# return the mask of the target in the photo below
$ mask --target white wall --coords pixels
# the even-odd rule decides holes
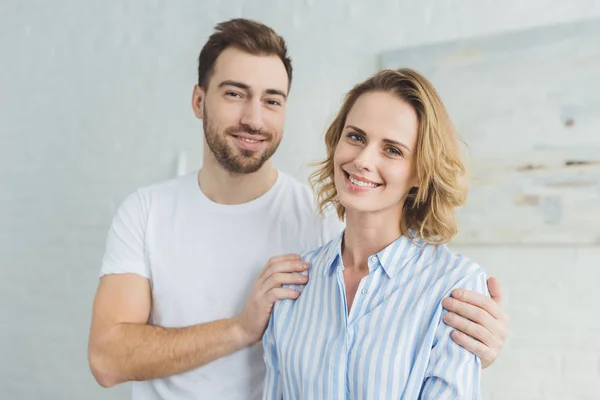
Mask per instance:
[[[193,116],[189,106],[198,53],[216,21],[238,16],[257,18],[274,27],[288,40],[295,68],[285,139],[275,159],[278,167],[304,180],[307,174],[306,163],[323,155],[322,132],[349,87],[376,70],[376,57],[381,51],[418,44],[600,16],[600,0],[553,0],[372,1],[313,0],[297,1],[137,1],[121,2],[57,0],[53,1],[2,1],[0,17],[0,265],[0,399],[126,399],[129,385],[106,391],[96,386],[87,368],[86,349],[91,305],[106,233],[113,212],[125,195],[137,187],[175,175],[183,153],[187,169],[200,165],[201,125]],[[600,248],[520,248],[488,247],[459,249],[502,280],[512,321],[511,335],[500,361],[484,373],[485,399],[600,399],[600,322],[597,309],[600,304]]]

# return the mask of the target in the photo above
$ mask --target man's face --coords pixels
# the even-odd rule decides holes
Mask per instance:
[[[230,172],[243,174],[255,172],[274,154],[282,138],[288,89],[288,76],[282,61],[276,56],[252,55],[236,48],[230,47],[223,51],[217,59],[206,92],[196,86],[194,93],[193,106],[197,117],[202,119],[207,146],[219,163]]]

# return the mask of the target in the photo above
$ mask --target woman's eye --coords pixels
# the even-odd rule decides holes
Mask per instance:
[[[350,133],[346,136],[352,141],[359,142],[361,143],[364,142],[364,139],[359,135],[355,133]]]
[[[389,147],[385,150],[391,155],[396,156],[403,156],[402,152],[396,148],[394,147]]]

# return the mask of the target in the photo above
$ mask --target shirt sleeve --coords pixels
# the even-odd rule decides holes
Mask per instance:
[[[279,367],[279,362],[273,330],[275,312],[272,312],[269,324],[263,336],[262,342],[264,350],[264,359],[266,367],[266,374],[264,384],[263,400],[279,400],[283,399],[283,395],[281,377]]]
[[[138,190],[127,197],[121,205],[114,217],[108,233],[105,252],[102,263],[100,275],[134,273],[150,279],[150,271],[145,255],[145,240],[149,209],[147,198]]]
[[[450,336],[454,329],[443,321],[443,315],[447,312],[444,308],[441,314],[439,324],[435,336],[435,340],[430,357],[419,399],[423,400],[444,399],[466,399],[481,400],[480,388],[481,364],[479,357],[457,344]],[[486,274],[480,271],[478,274],[453,288],[462,288],[488,295]]]

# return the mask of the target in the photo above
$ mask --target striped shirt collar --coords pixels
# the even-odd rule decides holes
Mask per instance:
[[[389,278],[396,276],[413,258],[423,246],[425,242],[423,239],[402,235],[389,245],[377,253],[370,256],[368,263],[370,273],[379,266],[381,266]],[[338,264],[337,259],[341,261],[342,247],[341,249],[345,230],[333,240],[327,244],[327,248],[324,252],[323,265],[325,266],[324,271],[324,275],[331,274],[334,269]]]

